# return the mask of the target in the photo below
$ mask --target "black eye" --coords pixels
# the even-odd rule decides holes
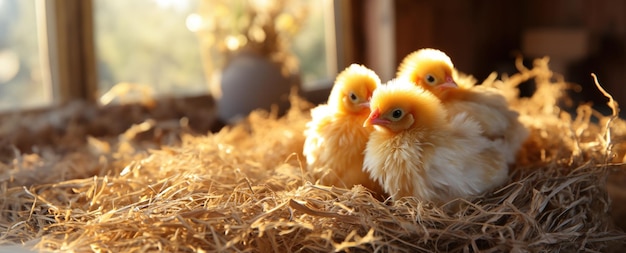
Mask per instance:
[[[436,79],[433,75],[429,74],[428,73],[425,77],[426,82],[429,84],[434,85],[436,81]]]
[[[358,99],[357,95],[355,93],[351,92],[349,95],[351,101],[356,102]]]
[[[392,114],[391,116],[395,119],[400,119],[403,115],[403,111],[401,109],[397,109],[393,111],[392,110]]]

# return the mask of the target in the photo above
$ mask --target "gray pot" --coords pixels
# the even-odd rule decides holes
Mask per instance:
[[[298,74],[293,74],[286,76],[282,74],[280,65],[266,58],[256,54],[247,52],[241,52],[230,59],[229,63],[225,67],[222,72],[220,84],[221,96],[216,98],[218,116],[222,121],[232,124],[244,118],[252,111],[259,108],[265,109],[269,111],[272,105],[277,105],[281,116],[288,108],[289,104],[288,98],[292,87],[300,85],[300,78]]]

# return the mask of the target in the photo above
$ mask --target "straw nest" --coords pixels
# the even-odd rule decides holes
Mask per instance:
[[[433,251],[500,252],[606,251],[625,246],[626,234],[615,227],[610,215],[611,201],[607,193],[606,180],[611,171],[622,169],[626,151],[626,123],[617,117],[618,106],[606,93],[613,115],[601,115],[586,104],[575,107],[575,114],[569,114],[558,106],[572,86],[560,80],[548,69],[548,59],[537,59],[530,70],[518,62],[519,74],[498,78],[494,74],[481,83],[500,88],[532,132],[510,174],[510,180],[501,188],[472,200],[461,199],[439,206],[409,198],[393,202],[379,202],[363,187],[345,189],[318,185],[302,166],[303,127],[309,118],[310,104],[293,96],[291,109],[283,118],[264,111],[253,112],[245,122],[208,134],[191,134],[184,120],[166,125],[161,121],[147,120],[114,137],[67,136],[80,130],[84,123],[71,121],[64,132],[52,131],[48,146],[39,145],[26,153],[5,144],[0,157],[0,244],[32,243],[37,250],[52,251],[139,252],[150,251],[184,252],[227,251],[264,252],[323,251],[362,251],[427,252]],[[532,97],[518,98],[518,84],[531,80],[537,87]],[[21,130],[3,125],[1,135],[13,136]]]

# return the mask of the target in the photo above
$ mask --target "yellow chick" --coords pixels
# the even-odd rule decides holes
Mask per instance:
[[[495,89],[478,85],[464,83],[459,85],[455,80],[457,73],[451,60],[443,51],[427,48],[412,53],[405,57],[398,68],[397,78],[407,79],[436,95],[442,101],[450,116],[462,113],[466,113],[478,121],[484,132],[485,136],[493,140],[504,152],[505,157],[508,163],[514,163],[518,152],[529,133],[525,126],[520,123],[518,119],[519,113],[510,109],[505,97]]]
[[[405,79],[396,79],[380,87],[374,92],[370,102],[371,113],[364,123],[365,127],[374,126],[375,130],[371,134],[366,146],[364,162],[364,170],[370,174],[394,200],[407,196],[413,196],[426,201],[441,203],[457,198],[475,196],[504,183],[508,177],[508,166],[501,152],[498,151],[493,142],[483,136],[480,125],[464,112],[449,117],[439,99],[430,92]]]
[[[323,171],[320,181],[323,184],[350,188],[355,185],[360,184],[379,195],[383,193],[382,188],[362,170],[364,157],[363,153],[369,134],[373,131],[372,127],[362,127],[362,123],[369,116],[369,100],[374,90],[380,85],[381,81],[374,71],[360,65],[352,64],[338,75],[328,99],[327,104],[320,105],[311,110],[312,120],[308,122],[304,133],[306,137],[303,150],[309,170],[314,172]]]

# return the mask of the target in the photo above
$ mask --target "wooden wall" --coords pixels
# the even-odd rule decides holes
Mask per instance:
[[[590,73],[596,73],[604,87],[626,108],[626,88],[622,88],[626,75],[626,1],[618,0],[557,0],[553,1],[531,0],[498,1],[480,0],[459,1],[455,0],[395,0],[396,62],[401,61],[404,56],[413,51],[425,47],[438,48],[448,53],[459,70],[472,74],[480,79],[485,78],[491,71],[506,72],[514,72],[514,60],[520,53],[524,54],[522,42],[526,31],[539,28],[583,30],[587,37],[587,51],[583,57],[574,61],[568,61],[563,73],[567,81],[580,84],[586,93],[572,95],[582,101],[591,101],[602,106],[606,101],[595,89]]]

